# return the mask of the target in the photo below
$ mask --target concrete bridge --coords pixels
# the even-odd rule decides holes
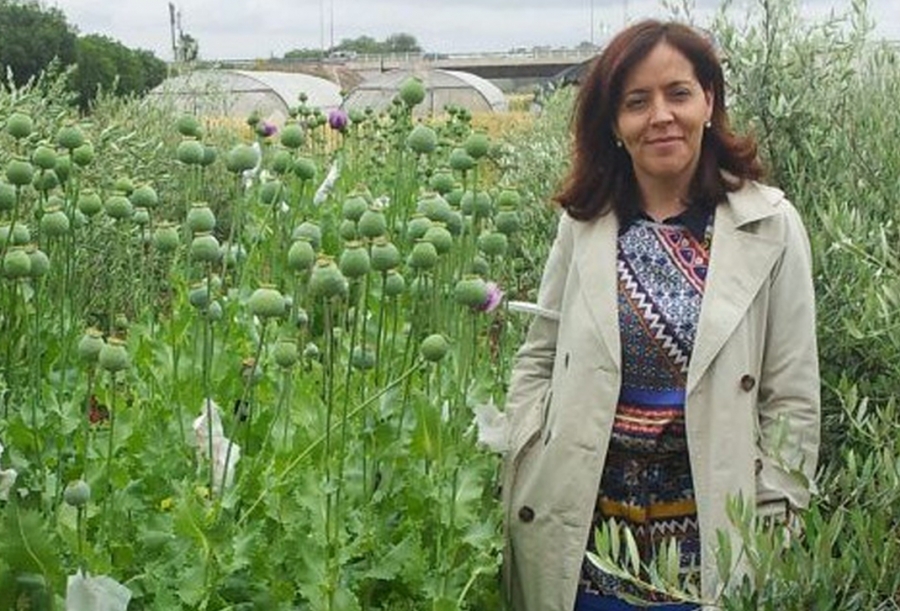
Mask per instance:
[[[517,49],[507,52],[469,53],[424,53],[358,54],[342,52],[322,59],[304,60],[269,59],[265,61],[266,69],[292,71],[314,66],[340,67],[355,72],[365,79],[393,69],[419,69],[438,68],[468,72],[489,80],[506,92],[528,91],[545,82],[563,70],[593,57],[599,50],[587,48],[567,49],[554,49],[537,47],[532,49]],[[238,68],[251,69],[260,67],[258,61],[229,60],[222,63]]]

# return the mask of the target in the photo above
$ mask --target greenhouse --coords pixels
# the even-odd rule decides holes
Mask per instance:
[[[306,95],[308,105],[326,112],[341,105],[340,86],[323,78],[300,73],[264,71],[220,70],[200,70],[168,79],[149,93],[149,99],[172,104],[177,111],[209,117],[245,118],[255,111],[264,119],[279,125],[288,118],[290,107],[297,105],[301,93]]]
[[[401,69],[388,72],[365,81],[351,92],[344,103],[344,108],[348,110],[355,109],[363,110],[369,106],[377,111],[387,108],[397,94],[402,83],[412,75],[421,78],[426,88],[426,99],[415,109],[416,115],[439,114],[448,106],[453,105],[465,108],[472,112],[501,112],[507,110],[507,102],[503,93],[498,87],[489,81],[473,74],[465,72],[441,69],[419,70],[405,70]]]

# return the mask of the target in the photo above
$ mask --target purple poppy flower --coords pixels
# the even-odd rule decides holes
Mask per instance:
[[[483,312],[490,312],[497,308],[503,299],[504,293],[496,283],[492,282],[487,282],[487,296],[485,300],[478,309]]]
[[[256,130],[258,134],[262,137],[267,138],[273,136],[277,132],[277,128],[274,124],[264,120],[261,120],[256,126]]]
[[[329,125],[332,129],[343,133],[349,124],[349,118],[347,113],[340,109],[335,109],[330,112],[328,116],[328,121]]]

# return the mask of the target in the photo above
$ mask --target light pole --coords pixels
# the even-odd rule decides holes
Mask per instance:
[[[594,14],[594,0],[590,0],[590,39],[591,47],[594,47]]]

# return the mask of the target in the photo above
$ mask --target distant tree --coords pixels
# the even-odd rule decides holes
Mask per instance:
[[[100,90],[118,95],[142,95],[163,81],[166,75],[166,65],[149,51],[133,50],[108,37],[100,35],[89,35],[77,39],[77,66],[72,76],[71,87],[78,95],[78,103],[86,111]]]
[[[283,58],[287,60],[301,60],[318,59],[322,57],[323,53],[322,49],[314,49],[304,48],[302,49],[294,49],[285,53]]]
[[[390,35],[385,41],[384,44],[387,52],[396,53],[414,53],[421,52],[422,49],[413,35],[405,33],[398,33]]]
[[[8,67],[12,71],[14,84],[21,85],[39,73],[56,57],[63,66],[71,64],[76,60],[76,33],[67,22],[63,13],[58,8],[46,8],[34,0],[0,0],[0,81],[5,81]]]
[[[363,54],[375,54],[384,52],[384,44],[369,36],[364,35],[353,39],[342,39],[340,43],[330,50],[332,53],[336,51],[345,51]]]

